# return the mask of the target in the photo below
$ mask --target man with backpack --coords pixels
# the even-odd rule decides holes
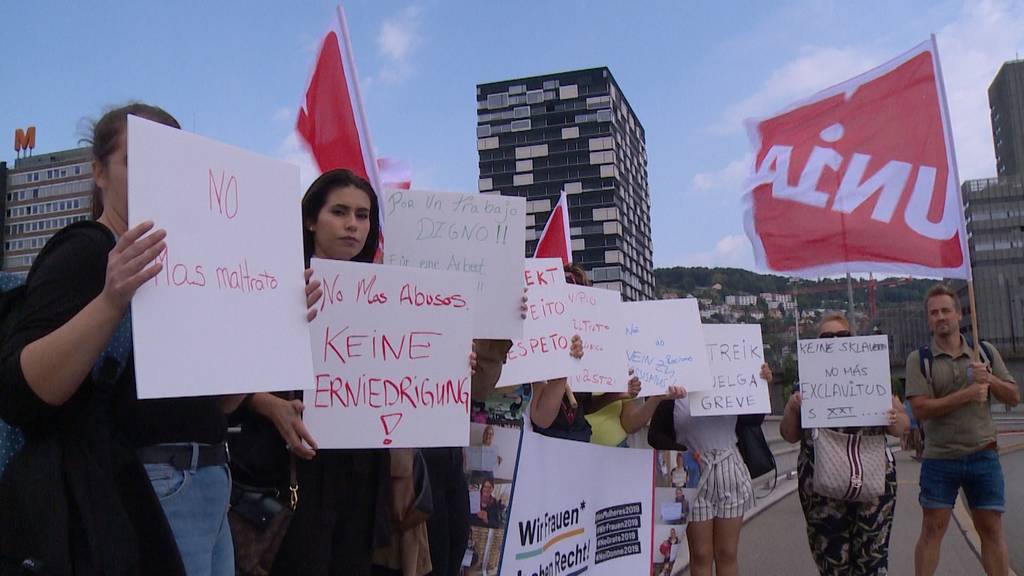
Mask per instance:
[[[1007,405],[1016,405],[1020,400],[1020,392],[997,350],[983,341],[976,351],[971,341],[960,334],[961,308],[956,294],[945,285],[937,285],[928,292],[925,301],[928,325],[933,336],[931,343],[910,354],[907,361],[907,392],[914,414],[925,430],[925,448],[921,465],[919,502],[923,510],[922,530],[915,551],[916,575],[931,576],[938,565],[940,548],[959,490],[963,489],[982,545],[981,558],[986,574],[990,575],[1008,575],[1008,554],[1002,526],[1002,514],[1004,510],[1004,479],[998,455],[995,425],[991,417],[990,404],[992,397]]]

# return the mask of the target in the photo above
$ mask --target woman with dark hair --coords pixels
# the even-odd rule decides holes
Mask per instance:
[[[245,452],[236,451],[236,469],[249,476],[264,476],[245,479],[256,485],[266,484],[266,475],[275,476],[272,481],[283,488],[289,484],[285,447],[297,457],[297,508],[274,565],[274,574],[332,575],[337,574],[367,575],[372,573],[372,559],[374,548],[388,545],[390,535],[390,490],[391,466],[388,449],[317,451],[316,441],[302,423],[303,402],[299,399],[286,399],[284,394],[257,393],[247,400],[248,411],[262,418],[243,417],[243,435],[237,442]],[[302,227],[306,264],[312,257],[369,263],[373,262],[379,239],[379,209],[376,195],[367,181],[348,170],[330,170],[313,182],[302,199]],[[279,435],[265,441],[270,423]]]
[[[28,442],[6,471],[0,486],[0,557],[21,561],[30,557],[41,574],[178,574],[227,576],[234,573],[232,541],[226,518],[230,489],[225,443],[226,423],[224,412],[236,406],[241,397],[204,397],[152,400],[137,400],[128,305],[137,289],[163,269],[157,258],[166,248],[165,233],[149,221],[128,229],[127,118],[131,114],[179,129],[177,121],[161,108],[133,103],[107,112],[94,126],[92,142],[96,221],[74,223],[57,233],[45,246],[31,269],[0,358],[0,409],[5,420],[24,429]],[[307,302],[317,295],[316,284],[307,287]]]
[[[780,426],[780,436],[791,443],[800,442],[798,461],[799,496],[807,525],[808,544],[821,575],[839,574],[855,576],[883,575],[888,573],[888,559],[889,541],[895,510],[897,480],[895,463],[889,450],[885,448],[886,458],[884,491],[879,498],[865,502],[841,500],[817,493],[814,488],[815,456],[814,430],[802,430],[801,408],[802,396],[798,389],[792,395],[786,404]],[[893,394],[891,408],[888,412],[888,426],[850,427],[842,429],[844,433],[871,436],[890,434],[899,438],[909,424],[909,419],[897,397]],[[818,338],[851,337],[850,325],[842,314],[834,313],[825,316],[818,326]]]

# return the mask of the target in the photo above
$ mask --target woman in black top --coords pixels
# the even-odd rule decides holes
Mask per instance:
[[[8,320],[0,363],[0,416],[25,431],[26,445],[6,470],[0,486],[0,556],[17,563],[31,557],[40,573],[85,575],[160,574],[233,574],[233,554],[226,519],[229,483],[226,467],[224,410],[235,406],[240,397],[137,400],[128,307],[136,290],[163,269],[157,258],[166,248],[164,231],[147,222],[128,230],[126,125],[129,114],[178,128],[176,120],[160,108],[135,103],[106,113],[95,125],[92,142],[94,179],[93,222],[79,222],[57,233],[38,256],[28,276],[24,298]]]
[[[303,405],[300,399],[287,399],[280,395],[260,393],[253,396],[249,403],[250,411],[262,417],[243,426],[243,436],[259,434],[260,427],[272,423],[279,435],[275,454],[285,455],[283,444],[297,457],[298,506],[274,564],[274,574],[332,575],[341,574],[358,576],[371,574],[373,550],[388,544],[390,536],[390,461],[388,451],[383,449],[316,451],[316,442],[301,420]],[[378,205],[376,195],[365,180],[347,170],[332,170],[321,175],[309,188],[302,201],[303,229],[305,256],[359,262],[373,262],[379,239]],[[287,464],[281,459],[277,463],[278,483],[283,482]]]

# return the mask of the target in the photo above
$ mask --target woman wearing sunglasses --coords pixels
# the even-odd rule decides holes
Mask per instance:
[[[802,442],[798,460],[799,495],[807,525],[808,543],[821,575],[841,574],[854,576],[887,575],[889,538],[895,509],[896,487],[896,468],[891,458],[886,458],[885,492],[878,499],[865,502],[850,501],[832,498],[817,493],[813,486],[815,454],[811,431],[802,429],[801,418],[802,394],[796,390],[787,403],[780,427],[781,436],[791,443]],[[897,397],[892,396],[892,407],[888,412],[888,426],[843,428],[846,434],[877,435],[888,434],[899,438],[910,423]],[[834,313],[825,316],[818,328],[818,338],[841,338],[851,336],[850,326],[842,314]]]

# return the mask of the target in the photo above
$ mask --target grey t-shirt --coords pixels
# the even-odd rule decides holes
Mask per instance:
[[[922,421],[925,437],[924,458],[950,459],[957,458],[979,451],[996,440],[996,429],[991,416],[990,402],[969,402],[943,416]],[[908,398],[915,396],[928,396],[934,398],[942,398],[969,386],[967,370],[972,361],[972,350],[961,336],[961,348],[952,355],[939,348],[933,338],[930,347],[933,357],[931,364],[932,381],[930,383],[921,372],[919,351],[914,351],[908,356],[906,368],[907,379],[906,390]],[[992,346],[986,346],[985,353],[991,356],[993,374],[1001,380],[1014,382],[997,350]]]

